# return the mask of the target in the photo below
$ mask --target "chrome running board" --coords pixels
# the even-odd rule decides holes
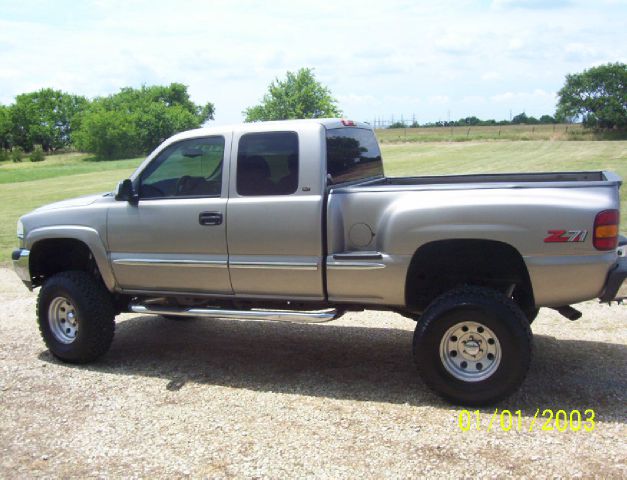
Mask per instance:
[[[135,313],[143,314],[166,315],[186,317],[195,317],[229,319],[281,321],[299,323],[321,323],[330,321],[334,319],[339,315],[337,309],[329,309],[313,311],[267,310],[260,309],[244,310],[237,310],[210,308],[184,308],[153,306],[148,306],[140,304],[130,304],[130,310]]]

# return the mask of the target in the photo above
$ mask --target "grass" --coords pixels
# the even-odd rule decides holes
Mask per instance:
[[[47,156],[43,162],[33,163],[29,161],[27,157],[20,163],[4,162],[0,164],[0,184],[29,181],[59,177],[66,177],[75,175],[123,169],[135,168],[143,159],[139,158],[133,159],[110,161],[96,161],[93,156],[82,153],[71,153]]]
[[[597,132],[585,129],[579,124],[559,124],[555,125],[516,125],[494,126],[450,127],[383,129],[377,130],[377,135],[381,143],[409,142],[433,142],[452,141],[459,142],[483,140],[483,141],[498,140],[522,141],[547,140],[626,140],[625,132]]]
[[[627,181],[627,141],[582,141],[574,142],[552,141],[491,141],[391,143],[388,138],[382,145],[386,174],[391,176],[472,173],[542,171],[613,170]],[[142,159],[132,159],[98,163],[85,154],[65,154],[46,158],[45,162],[33,163],[26,161],[21,164],[5,163],[0,164],[0,263],[6,263],[16,243],[15,225],[19,216],[39,206],[62,199],[97,192],[111,191],[119,181],[129,176]],[[627,187],[621,191],[622,225],[627,225]]]

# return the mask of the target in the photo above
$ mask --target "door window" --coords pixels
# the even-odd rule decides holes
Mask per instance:
[[[167,198],[212,197],[221,196],[222,170],[225,141],[223,136],[191,139],[179,142],[167,147],[146,169],[142,174],[140,180],[139,193],[141,199]]]
[[[298,186],[298,135],[293,132],[269,132],[267,133],[253,133],[243,135],[239,142],[237,164],[237,191],[240,196],[288,195],[294,193]]]

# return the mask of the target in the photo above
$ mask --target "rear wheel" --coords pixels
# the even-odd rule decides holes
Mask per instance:
[[[498,291],[480,287],[462,287],[448,292],[435,299],[425,311],[416,327],[414,335],[413,353],[420,375],[427,385],[444,398],[455,403],[470,405],[479,405],[493,403],[505,398],[515,391],[522,383],[527,373],[531,360],[532,338],[528,320],[517,305]]]
[[[86,272],[78,271],[70,271],[57,274],[46,280],[39,294],[37,305],[37,315],[40,332],[46,345],[52,354],[63,361],[74,363],[84,363],[92,361],[104,354],[109,348],[113,338],[115,325],[114,319],[115,313],[112,298],[102,283]]]

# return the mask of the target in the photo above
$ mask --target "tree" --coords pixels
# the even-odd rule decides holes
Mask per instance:
[[[331,96],[331,91],[316,80],[312,69],[302,68],[295,73],[288,71],[285,80],[276,79],[268,86],[268,91],[264,96],[259,105],[247,108],[244,112],[246,122],[252,122],[270,120],[334,117],[342,116],[341,110],[337,106],[337,100]]]
[[[512,118],[511,123],[514,124],[523,124],[527,123],[528,119],[528,117],[525,112],[516,115]]]
[[[47,88],[34,92],[18,95],[14,104],[9,107],[9,114],[11,125],[12,144],[21,146],[25,150],[31,151],[34,144],[40,144],[46,152],[69,146],[72,142],[73,120],[87,106],[88,102],[84,97],[70,94],[57,90]]]
[[[124,88],[117,94],[95,99],[87,110],[78,118],[80,126],[76,135],[76,146],[83,151],[94,153],[101,158],[109,159],[143,155],[157,147],[162,141],[178,132],[200,127],[206,121],[214,118],[214,106],[211,102],[204,105],[196,105],[191,101],[185,85],[174,83],[168,86],[144,86],[139,89]]]
[[[0,150],[8,149],[11,145],[11,130],[12,126],[10,116],[10,112],[9,107],[0,104]]]
[[[565,84],[558,93],[558,100],[556,116],[561,119],[581,118],[586,127],[599,128],[614,128],[623,129],[627,128],[627,64],[621,63],[610,63],[585,70],[581,73],[567,75]]]

